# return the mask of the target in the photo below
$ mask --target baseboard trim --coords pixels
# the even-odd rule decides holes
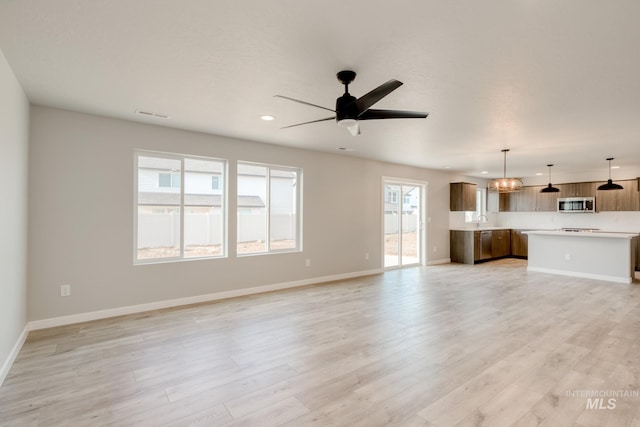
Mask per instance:
[[[17,341],[2,366],[0,370],[0,387],[1,387],[11,368],[23,345],[28,335],[30,329],[28,323],[24,328]]]
[[[384,273],[383,268],[363,271],[333,275],[269,285],[201,295],[142,304],[71,315],[32,321],[28,323],[28,330],[36,330],[84,322],[155,310],[238,297],[299,287],[378,274]]]
[[[627,277],[629,278],[622,277],[605,275],[601,275],[586,273],[569,271],[536,267],[527,267],[527,271],[554,274],[575,277],[583,278],[627,284],[631,284],[633,281],[633,277]]]
[[[451,263],[451,259],[450,258],[447,258],[443,259],[429,261],[427,262],[427,266],[429,266],[445,264]]]

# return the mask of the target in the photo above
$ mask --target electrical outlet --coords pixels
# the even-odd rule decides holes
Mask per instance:
[[[570,253],[566,253],[565,255],[565,259],[566,261],[570,261],[571,259],[571,255]]]
[[[65,297],[70,296],[71,292],[71,285],[69,284],[65,284],[60,286],[60,295],[61,297]]]
[[[437,252],[437,246],[434,246],[433,248],[433,252]]]
[[[369,254],[367,251],[365,254],[365,260],[369,260]]]
[[[305,262],[306,267],[310,267],[311,265],[311,261],[310,259],[306,259],[306,264]]]

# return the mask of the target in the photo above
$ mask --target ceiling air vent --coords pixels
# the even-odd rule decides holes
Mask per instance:
[[[170,116],[163,114],[145,111],[138,109],[134,112],[139,115],[147,117],[150,117],[164,119],[168,119],[171,117]]]

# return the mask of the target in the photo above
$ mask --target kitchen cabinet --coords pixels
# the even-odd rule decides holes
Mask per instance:
[[[557,212],[557,198],[562,197],[596,197],[596,211],[640,211],[640,198],[639,185],[640,177],[632,180],[619,180],[615,182],[623,186],[623,190],[615,190],[599,191],[595,189],[604,182],[586,182],[559,184],[554,185],[561,191],[556,193],[539,193],[544,186],[524,186],[519,192],[509,193],[498,193],[494,191],[487,191],[487,208],[489,212]]]
[[[640,210],[640,195],[638,191],[638,179],[628,180],[614,181],[624,187],[622,190],[598,190],[596,196],[596,211],[636,211]]]
[[[542,187],[543,186],[524,186],[520,191],[516,193],[511,193],[516,195],[516,211],[521,212],[530,212],[537,211],[537,194]]]
[[[511,253],[511,248],[510,229],[504,230],[495,230],[491,231],[491,258],[497,258],[509,256]]]
[[[450,257],[452,262],[471,264],[481,261],[509,256],[511,253],[511,240],[510,236],[511,232],[508,228],[503,230],[450,230]]]
[[[499,193],[494,190],[487,189],[487,211],[493,213],[515,211],[517,202],[516,198],[515,193]]]
[[[524,186],[519,192],[509,193],[503,193],[499,194],[495,192],[489,193],[490,196],[493,193],[494,197],[498,198],[497,206],[497,210],[489,210],[493,212],[534,212],[541,211],[552,212],[557,210],[557,198],[559,193],[540,193],[540,190],[546,186]],[[488,206],[492,206],[489,202]]]
[[[522,258],[527,258],[528,254],[528,235],[522,232],[524,230],[511,229],[511,255],[515,257]]]
[[[450,183],[450,211],[476,211],[477,184],[462,182]]]
[[[541,193],[538,191],[536,195],[536,211],[541,212],[557,212],[557,200],[559,193]],[[542,189],[546,186],[541,186]]]
[[[472,231],[450,230],[450,257],[452,262],[472,264],[480,258],[480,248],[479,243],[480,235],[480,231]]]
[[[592,182],[580,182],[576,183],[572,183],[560,184],[554,185],[561,191],[557,193],[557,197],[592,197],[596,196],[596,189],[599,184]]]

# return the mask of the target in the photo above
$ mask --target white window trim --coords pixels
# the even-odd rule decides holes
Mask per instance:
[[[238,169],[241,164],[266,168],[266,198],[265,202],[266,222],[266,239],[265,237],[266,250],[261,252],[237,253],[237,237],[236,240],[236,257],[257,256],[282,253],[289,253],[302,252],[303,248],[303,236],[302,232],[303,228],[303,201],[301,189],[303,185],[303,169],[299,167],[288,166],[269,164],[238,160],[236,166],[236,187],[237,189]],[[271,169],[282,171],[296,172],[296,186],[296,244],[296,248],[270,249],[271,240],[270,229],[271,202],[270,198],[271,182]],[[236,219],[238,214],[236,205]]]
[[[133,265],[143,265],[174,262],[184,262],[203,260],[219,259],[228,257],[228,161],[224,159],[201,156],[187,155],[183,155],[171,153],[141,150],[134,150],[133,197],[133,226]],[[179,160],[181,164],[180,179],[180,256],[176,257],[153,258],[141,260],[137,258],[138,246],[138,195],[139,191],[138,178],[138,160],[141,156],[162,158],[174,160]],[[184,174],[185,173],[184,164],[186,159],[214,161],[221,162],[223,166],[223,170],[221,176],[223,177],[222,212],[223,216],[221,241],[223,246],[221,255],[184,258],[184,187],[185,183]]]

